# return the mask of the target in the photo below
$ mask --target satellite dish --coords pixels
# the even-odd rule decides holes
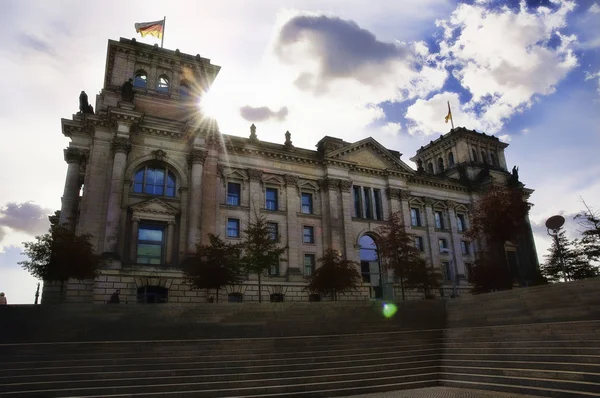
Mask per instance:
[[[546,221],[545,226],[549,229],[553,230],[557,230],[561,228],[564,224],[566,219],[562,216],[560,215],[556,215],[551,217]]]

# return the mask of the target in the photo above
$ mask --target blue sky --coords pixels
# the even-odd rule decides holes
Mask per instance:
[[[448,100],[452,106],[455,124],[495,135],[510,144],[505,154],[510,167],[517,164],[525,186],[535,189],[531,214],[540,259],[550,245],[542,222],[557,212],[570,219],[566,225],[570,237],[577,236],[577,227],[569,217],[583,208],[581,197],[594,208],[600,207],[600,13],[599,1],[488,1],[404,0],[400,2],[345,0],[314,1],[272,0],[204,2],[187,1],[107,1],[103,2],[7,0],[0,4],[0,55],[3,59],[4,95],[0,99],[0,120],[4,145],[0,147],[1,184],[5,189],[0,190],[0,291],[5,291],[10,302],[32,302],[36,281],[18,267],[22,242],[48,230],[47,215],[59,209],[66,169],[61,150],[69,144],[60,131],[60,118],[77,113],[79,92],[84,89],[92,101],[103,81],[107,40],[127,37],[153,44],[158,41],[136,35],[133,24],[167,17],[164,47],[207,57],[222,68],[210,94],[211,107],[223,133],[248,137],[250,124],[255,122],[259,139],[283,143],[285,130],[290,130],[295,147],[313,148],[322,136],[329,135],[352,141],[371,136],[389,148],[402,152],[405,162],[422,145],[450,130],[443,120]]]

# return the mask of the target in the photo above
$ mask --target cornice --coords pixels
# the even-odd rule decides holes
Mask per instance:
[[[152,127],[147,125],[143,125],[138,128],[138,132],[142,134],[158,136],[165,137],[178,138],[176,139],[182,138],[185,134],[181,131],[176,131],[163,128],[156,127]]]
[[[447,181],[443,181],[430,179],[426,179],[421,177],[414,176],[407,181],[411,184],[414,184],[430,186],[451,190],[462,192],[468,192],[469,189],[461,185],[449,183]]]

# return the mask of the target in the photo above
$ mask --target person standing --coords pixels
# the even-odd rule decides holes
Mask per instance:
[[[7,305],[7,300],[4,292],[1,292],[0,295],[0,305]]]

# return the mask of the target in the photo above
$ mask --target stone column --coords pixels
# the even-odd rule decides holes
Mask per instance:
[[[217,215],[219,207],[218,199],[217,174],[217,166],[219,159],[220,144],[219,137],[213,135],[205,140],[207,151],[206,160],[204,165],[201,204],[200,243],[205,244],[210,244],[208,233],[216,234],[217,230]]]
[[[80,169],[80,165],[83,156],[83,152],[76,148],[70,147],[64,150],[64,158],[68,165],[65,185],[63,193],[59,224],[67,224],[70,228],[74,228],[75,225],[80,186],[80,179],[79,175]]]
[[[354,235],[354,230],[352,224],[353,205],[352,188],[352,181],[346,180],[340,180],[339,185],[341,196],[341,200],[343,227],[344,234],[343,239],[345,254],[345,258],[350,260],[357,261],[360,259],[356,258],[355,243],[356,238]]]
[[[390,211],[391,213],[395,213],[401,210],[400,195],[400,189],[397,188],[387,187],[385,191],[386,195],[388,199]]]
[[[195,149],[190,152],[188,159],[191,166],[190,188],[188,212],[188,229],[186,249],[188,253],[196,253],[196,244],[200,243],[200,215],[202,203],[202,189],[203,165],[207,155],[207,151]]]
[[[249,184],[249,192],[250,214],[250,218],[253,219],[255,215],[259,214],[261,208],[263,207],[262,202],[263,202],[262,187],[261,187],[263,171],[262,170],[249,168],[247,172],[250,181]]]
[[[430,199],[425,199],[425,208],[428,236],[430,244],[431,256],[431,263],[435,269],[441,269],[440,255],[438,239],[437,235],[435,231],[435,219],[432,206],[433,206],[434,201]]]
[[[175,224],[176,224],[174,220],[170,220],[169,222],[168,220],[167,237],[166,260],[167,265],[172,265],[173,263],[173,258],[175,238]]]
[[[451,248],[454,252],[454,259],[456,262],[455,267],[455,271],[459,274],[465,275],[465,271],[464,262],[461,245],[462,236],[458,233],[457,224],[457,218],[455,208],[457,204],[451,201],[448,201],[448,214],[450,223],[451,235]]]
[[[343,253],[345,248],[343,243],[344,239],[343,232],[343,220],[341,216],[342,205],[339,195],[340,180],[328,177],[319,181],[326,200],[328,205],[328,219],[323,218],[323,223],[328,225],[327,231],[329,236],[326,236],[325,245],[328,247]]]
[[[132,217],[131,239],[130,240],[130,256],[129,261],[132,263],[137,263],[137,243],[139,227],[139,223],[140,219],[137,217]]]
[[[104,253],[116,254],[117,243],[119,238],[119,223],[121,208],[122,193],[124,184],[124,177],[128,153],[131,149],[131,144],[128,138],[120,137],[115,137],[112,142],[111,146],[114,153],[110,190],[106,222],[106,229],[104,247]]]
[[[287,174],[285,176],[286,187],[287,227],[287,242],[288,249],[287,272],[288,277],[301,276],[302,272],[300,261],[299,250],[300,244],[298,219],[297,215],[300,207],[299,200],[298,185],[298,176]]]

